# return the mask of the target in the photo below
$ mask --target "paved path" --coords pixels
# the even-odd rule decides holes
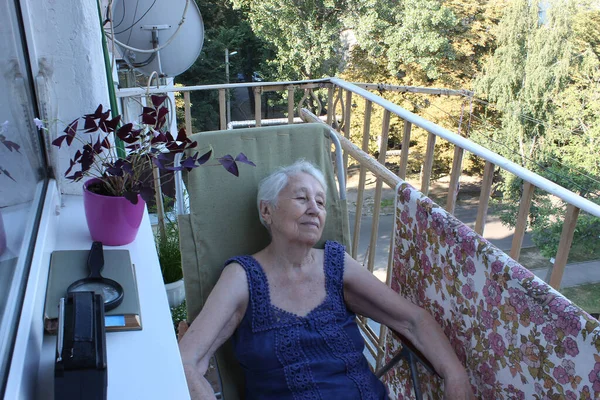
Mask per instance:
[[[600,260],[585,262],[566,265],[561,287],[569,287],[592,283],[600,283]],[[380,279],[385,280],[390,244],[390,237],[393,227],[394,215],[382,215],[380,219],[374,267],[374,273]],[[510,248],[512,241],[512,233],[498,222],[493,225],[487,224],[484,233],[484,237],[497,247],[507,252]],[[358,261],[366,265],[368,255],[367,251],[370,239],[372,220],[372,216],[362,216],[357,257]],[[549,280],[550,267],[540,269],[533,269],[532,272],[545,281]],[[457,215],[463,222],[472,227],[475,216],[470,214],[467,209],[464,216]],[[352,233],[354,229],[355,214],[349,213],[350,229]],[[524,247],[533,246],[530,238],[526,237],[524,241]],[[457,214],[462,212],[457,210]]]
[[[561,288],[577,286],[585,284],[600,283],[600,260],[596,260],[594,261],[582,262],[578,263],[568,264],[565,268],[561,284]],[[541,269],[533,269],[532,272],[543,280],[548,281],[551,273],[551,268],[543,268]]]
[[[385,270],[387,263],[389,250],[390,236],[393,228],[394,220],[394,215],[382,215],[379,222],[378,237],[375,260],[375,269]],[[492,217],[488,217],[488,221],[484,231],[484,237],[497,247],[504,251],[508,251],[511,247],[513,234],[511,230],[502,225],[500,221]],[[366,261],[371,232],[372,220],[372,216],[363,216],[361,222],[358,253],[357,257],[360,262]],[[476,217],[476,207],[472,209],[467,208],[461,209],[457,209],[456,214],[457,218],[472,228]],[[350,226],[351,233],[354,229],[355,214],[349,212]],[[528,234],[524,240],[523,247],[534,246]]]

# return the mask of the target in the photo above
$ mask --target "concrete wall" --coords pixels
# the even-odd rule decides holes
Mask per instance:
[[[96,0],[61,1],[57,0],[22,0],[23,14],[26,19],[25,24],[33,72],[37,82],[40,107],[45,119],[56,122],[49,125],[49,140],[60,134],[66,125],[77,117],[94,111],[99,103],[109,108],[108,90],[102,48],[101,30]],[[69,160],[78,149],[74,145],[73,149],[65,148],[59,149],[53,146],[48,146],[50,159],[55,171],[62,193],[81,194],[81,183],[66,182],[63,176],[69,165]]]

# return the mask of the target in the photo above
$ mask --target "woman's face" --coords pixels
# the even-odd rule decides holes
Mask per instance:
[[[273,237],[282,236],[288,240],[303,243],[312,246],[318,242],[322,234],[326,218],[326,194],[320,183],[310,175],[303,172],[289,177],[287,184],[279,195],[276,207],[268,207],[268,213],[267,220]]]

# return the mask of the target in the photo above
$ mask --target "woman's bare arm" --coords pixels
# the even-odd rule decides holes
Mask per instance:
[[[238,263],[233,263],[226,266],[208,298],[201,312],[189,328],[181,340],[179,346],[189,391],[192,399],[214,399],[214,391],[204,377],[207,370],[209,361],[214,353],[233,333],[241,321],[247,308],[249,296],[246,274],[243,268]]]
[[[406,337],[431,363],[439,374],[445,379],[445,398],[450,399],[471,399],[473,395],[466,371],[458,359],[446,336],[434,318],[425,310],[415,305],[398,294],[381,282],[371,273],[346,253],[345,261],[344,282],[344,295],[347,306],[354,312],[372,319],[389,327]]]

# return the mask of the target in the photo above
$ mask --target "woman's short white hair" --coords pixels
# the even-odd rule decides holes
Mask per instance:
[[[262,179],[258,185],[257,204],[260,220],[263,225],[268,228],[261,214],[260,206],[262,201],[267,202],[270,206],[276,207],[279,194],[287,185],[290,177],[300,173],[305,173],[315,178],[327,193],[327,186],[323,173],[311,163],[302,158],[291,165],[280,167],[268,176]]]

